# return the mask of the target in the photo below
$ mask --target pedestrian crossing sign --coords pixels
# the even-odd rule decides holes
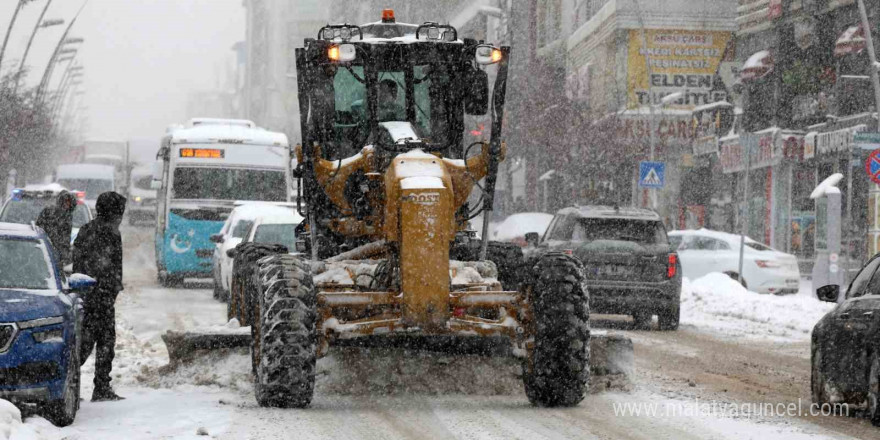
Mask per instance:
[[[661,162],[640,162],[639,179],[639,186],[645,188],[662,188],[665,183],[665,163]]]

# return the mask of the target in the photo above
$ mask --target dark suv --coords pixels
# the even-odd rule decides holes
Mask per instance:
[[[660,218],[654,211],[645,209],[598,206],[564,208],[558,212],[549,226],[540,244],[541,249],[567,252],[581,260],[585,267],[590,295],[591,312],[603,314],[631,314],[639,327],[649,327],[654,314],[658,316],[660,330],[676,330],[679,324],[681,283],[680,264],[676,253],[670,248],[665,228]]]

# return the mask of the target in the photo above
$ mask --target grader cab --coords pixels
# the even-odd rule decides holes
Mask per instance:
[[[299,208],[306,219],[297,232],[297,249],[286,252],[251,244],[238,248],[229,314],[251,328],[256,399],[261,406],[306,407],[314,394],[316,360],[336,341],[367,336],[438,335],[469,337],[502,337],[510,342],[513,354],[522,358],[526,394],[535,405],[574,406],[583,399],[589,375],[589,313],[581,264],[565,254],[549,253],[527,262],[519,247],[478,238],[468,223],[482,211],[485,227],[493,209],[496,175],[506,150],[501,137],[510,50],[459,37],[455,28],[430,22],[420,25],[398,23],[387,9],[381,22],[360,26],[328,25],[296,51],[297,75],[302,142],[296,151],[302,203]],[[488,117],[491,138],[471,142],[466,126],[477,117]],[[481,200],[472,206],[471,191]]]

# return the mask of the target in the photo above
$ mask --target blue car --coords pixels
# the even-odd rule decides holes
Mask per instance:
[[[77,295],[95,284],[95,279],[77,273],[66,278],[53,255],[48,238],[41,229],[33,226],[0,222],[0,398],[9,400],[17,405],[38,408],[41,414],[59,427],[72,424],[79,406],[80,376],[79,348],[81,325],[81,302]]]

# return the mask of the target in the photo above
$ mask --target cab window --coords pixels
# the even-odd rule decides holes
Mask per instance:
[[[860,272],[850,285],[846,295],[846,299],[861,297],[868,291],[868,285],[880,265],[880,258],[873,258]]]

